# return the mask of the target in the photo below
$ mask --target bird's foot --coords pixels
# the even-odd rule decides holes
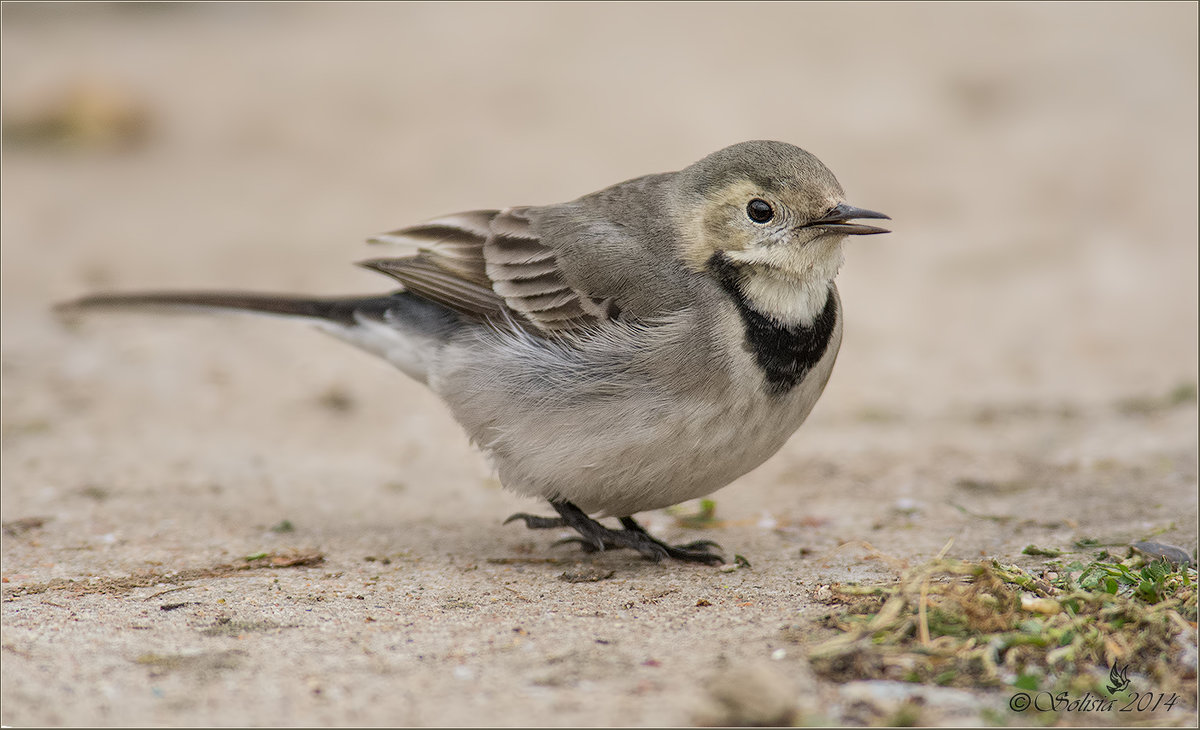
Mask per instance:
[[[580,537],[572,537],[557,541],[555,545],[578,543],[586,553],[626,548],[635,550],[647,559],[658,562],[667,557],[682,561],[715,564],[723,563],[724,559],[710,550],[720,549],[718,544],[709,540],[700,540],[673,546],[654,538],[629,516],[620,519],[624,529],[613,530],[588,517],[584,512],[570,502],[555,502],[550,502],[560,514],[560,518],[549,518],[520,513],[510,516],[505,523],[520,519],[524,520],[528,528],[535,529],[570,527],[580,533]]]

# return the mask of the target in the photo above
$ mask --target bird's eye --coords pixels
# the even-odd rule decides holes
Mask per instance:
[[[746,211],[749,218],[753,221],[761,224],[769,222],[774,217],[774,212],[772,206],[764,200],[756,198],[750,201],[747,206]]]

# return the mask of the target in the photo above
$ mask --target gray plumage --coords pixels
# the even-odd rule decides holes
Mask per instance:
[[[475,443],[490,455],[506,488],[552,501],[562,518],[522,516],[530,527],[569,526],[580,531],[584,548],[634,547],[647,556],[718,562],[705,544],[674,549],[648,537],[628,516],[708,494],[756,467],[776,452],[807,417],[829,379],[843,334],[840,305],[835,285],[844,235],[887,232],[849,220],[887,216],[847,206],[837,180],[815,157],[797,147],[777,142],[746,142],[720,151],[679,172],[640,177],[564,204],[466,212],[382,235],[372,240],[411,248],[409,255],[370,260],[362,264],[397,279],[404,289],[379,297],[325,299],[232,293],[96,295],[66,306],[140,305],[239,309],[310,318],[323,329],[387,359],[439,395]],[[626,530],[608,530],[582,514],[621,517]]]

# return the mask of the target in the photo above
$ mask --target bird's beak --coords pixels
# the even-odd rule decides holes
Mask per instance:
[[[888,229],[868,225],[846,222],[855,219],[891,219],[888,215],[874,211],[858,208],[842,203],[833,208],[824,215],[807,224],[802,228],[813,228],[817,227],[843,234],[860,235],[888,233]]]

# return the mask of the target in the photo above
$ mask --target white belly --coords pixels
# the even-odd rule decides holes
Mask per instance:
[[[580,363],[547,358],[545,351],[512,356],[513,347],[485,354],[472,347],[447,354],[451,361],[431,385],[445,398],[473,439],[492,457],[503,485],[522,494],[571,501],[587,513],[618,516],[664,507],[711,493],[763,463],[784,444],[811,411],[831,371],[841,339],[840,324],[822,359],[801,383],[784,395],[770,395],[750,355],[740,350],[705,359],[652,356],[640,364],[635,361],[627,368],[614,368],[612,363],[580,370]],[[686,332],[679,332],[682,343],[687,343]]]

